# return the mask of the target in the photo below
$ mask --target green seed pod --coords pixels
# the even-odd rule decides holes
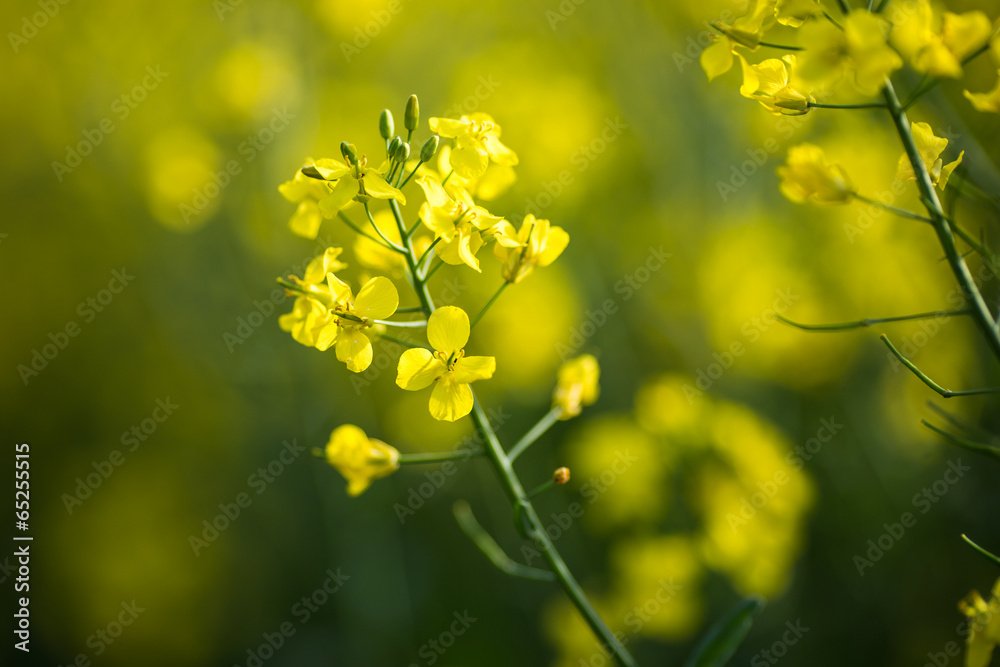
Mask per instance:
[[[421,150],[420,155],[420,160],[424,162],[430,162],[433,158],[438,149],[440,140],[438,136],[436,134],[426,141]]]
[[[393,135],[394,131],[394,123],[392,114],[387,108],[381,112],[379,123],[379,129],[381,137],[386,140],[390,139]]]
[[[404,126],[409,132],[413,132],[419,124],[419,105],[417,95],[411,95],[408,100],[406,106],[404,118]]]

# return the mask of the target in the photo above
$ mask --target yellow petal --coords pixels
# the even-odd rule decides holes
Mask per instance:
[[[295,212],[289,222],[289,227],[296,235],[311,239],[315,239],[322,222],[322,217],[315,201],[309,200],[304,200],[299,203]]]
[[[464,234],[458,237],[456,247],[457,252],[462,262],[477,271],[481,273],[478,260],[474,254],[482,244],[481,236],[476,232],[471,234]]]
[[[397,450],[380,440],[368,438],[361,428],[346,423],[334,430],[326,447],[325,453],[328,463],[336,468],[348,482],[348,493],[353,496],[357,496],[367,488],[373,480],[390,474],[399,468],[399,454]]]
[[[430,413],[436,420],[453,422],[471,413],[474,401],[471,389],[468,384],[459,384],[449,379],[445,379],[436,384],[431,396],[429,404]]]
[[[405,197],[401,191],[390,185],[379,175],[372,170],[367,172],[363,178],[365,192],[370,196],[379,199],[394,199],[405,205],[406,202]]]
[[[302,170],[304,174],[314,174],[319,176],[325,180],[335,180],[340,178],[352,171],[349,166],[337,160],[325,158],[316,161],[311,164],[306,166]]]
[[[432,313],[428,321],[427,330],[428,342],[437,350],[450,354],[462,349],[468,341],[470,333],[470,322],[467,314],[460,308],[452,306],[444,306]]]
[[[435,117],[431,117],[428,122],[431,131],[443,137],[450,138],[454,138],[467,131],[469,123],[465,121]]]
[[[331,347],[336,341],[341,330],[334,319],[329,319],[319,330],[316,334],[314,345],[319,351],[325,351]]]
[[[731,44],[727,38],[723,37],[719,37],[717,41],[702,51],[700,58],[700,63],[707,76],[710,81],[725,73],[732,67],[733,55]]]
[[[421,348],[413,348],[403,352],[398,363],[396,384],[406,390],[413,391],[423,389],[427,387],[446,371],[444,364],[428,350]]]
[[[318,207],[321,214],[327,218],[332,218],[354,198],[358,193],[358,181],[351,177],[345,177],[338,182],[331,193],[319,201]]]
[[[482,176],[485,172],[489,164],[489,157],[485,150],[470,146],[458,146],[452,152],[450,156],[450,162],[455,172],[464,178],[471,179],[476,179]]]
[[[341,328],[337,336],[336,345],[336,355],[339,361],[345,362],[349,370],[356,373],[362,372],[368,368],[373,358],[373,349],[369,339],[358,327]]]
[[[327,278],[328,273],[342,270],[348,266],[338,260],[339,256],[343,253],[343,248],[333,247],[328,247],[323,254],[315,257],[310,261],[303,275],[303,282],[317,284],[325,282]]]
[[[382,276],[378,276],[368,281],[360,291],[354,305],[354,313],[360,317],[375,319],[384,319],[392,315],[398,306],[398,293],[392,281]]]
[[[949,12],[945,12],[942,24],[941,39],[945,46],[960,60],[985,44],[991,32],[991,26],[988,17],[982,11],[971,11],[959,15]]]
[[[569,242],[569,234],[559,227],[554,226],[550,228],[544,247],[536,259],[539,266],[547,266],[557,259],[560,254],[564,251]]]
[[[518,165],[518,159],[517,155],[500,141],[496,133],[491,133],[486,135],[483,139],[487,153],[492,160],[500,165],[512,167]]]
[[[964,152],[963,150],[955,161],[946,165],[942,168],[940,176],[937,183],[938,187],[943,191],[946,187],[948,181],[952,173],[961,163],[964,156]]]
[[[964,96],[968,99],[976,110],[980,112],[985,112],[1000,113],[1000,78],[991,91],[984,93],[972,93],[967,90],[963,91]],[[1000,76],[1000,70],[997,75]]]
[[[455,362],[453,369],[453,378],[455,382],[467,384],[474,381],[488,379],[492,377],[495,371],[496,363],[494,357],[480,356],[474,356],[470,357],[464,357]]]

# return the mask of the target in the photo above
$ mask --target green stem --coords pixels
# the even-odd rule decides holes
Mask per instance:
[[[788,319],[780,314],[776,314],[777,319],[787,324],[800,329],[810,331],[838,331],[856,328],[863,328],[878,324],[912,320],[925,319],[970,314],[971,310],[966,307],[952,310],[928,312],[910,315],[858,320],[849,322],[815,325],[802,324]]]
[[[396,314],[408,313],[412,313],[423,312],[423,306],[416,306],[418,307],[413,307],[397,308]]]
[[[421,159],[409,175],[396,189],[402,189],[411,179],[419,168],[425,162]]]
[[[383,233],[374,220],[367,202],[365,202],[363,206],[369,221],[371,225],[382,240],[393,250],[401,254],[405,254],[406,250],[392,241]]]
[[[835,19],[834,19],[832,15],[824,9],[822,12],[826,19],[827,19],[836,27],[842,31],[844,30],[843,26]]]
[[[588,599],[577,581],[569,570],[546,531],[531,502],[526,495],[508,457],[504,452],[480,404],[474,399],[472,418],[478,432],[485,442],[487,453],[497,472],[511,503],[521,508],[523,516],[539,549],[552,570],[557,581],[594,633],[620,664],[625,667],[636,667],[637,664],[622,643],[608,627]]]
[[[478,522],[466,501],[456,501],[453,507],[453,513],[461,529],[498,569],[507,574],[524,578],[543,581],[554,582],[556,578],[552,572],[531,567],[512,560]]]
[[[933,425],[926,420],[921,420],[921,424],[933,431],[953,444],[964,449],[998,459],[1000,459],[1000,449],[971,440],[948,432]]]
[[[960,537],[969,545],[988,560],[995,565],[1000,565],[1000,558],[978,545],[964,534]]]
[[[925,75],[918,84],[917,88],[913,92],[902,107],[902,111],[906,111],[923,96],[935,88],[943,80],[939,77],[929,78]],[[990,42],[988,39],[985,44],[962,60],[961,64],[963,67],[970,62],[990,49]]]
[[[910,124],[900,103],[890,80],[886,79],[883,95],[899,136],[914,172],[917,184],[931,219],[931,223],[941,245],[951,269],[974,311],[973,315],[996,358],[1000,361],[1000,333],[994,326],[994,320],[964,260],[956,247],[951,227],[944,213],[935,187],[912,134]]]
[[[417,261],[416,265],[418,268],[422,266],[425,260],[434,247],[441,241],[440,237],[437,237],[424,252]]]
[[[388,334],[376,332],[379,337],[386,340],[408,348],[420,348],[429,350],[433,352],[434,350],[428,346],[403,339]]]
[[[860,201],[883,209],[901,217],[928,223],[932,222],[930,218],[920,215],[916,213],[875,200],[869,198],[855,193],[854,197]]]
[[[944,398],[948,398],[960,396],[966,396],[996,393],[1000,392],[1000,387],[957,391],[953,391],[943,388],[935,382],[895,348],[884,334],[879,337],[886,345],[895,357],[928,386]]]
[[[426,278],[420,279],[412,238],[406,235],[406,229],[398,202],[394,199],[389,199],[389,205],[397,224],[398,229],[405,245],[405,256],[412,280],[414,289],[423,307],[424,312],[429,316],[434,312],[435,307],[426,283]]]
[[[527,496],[529,499],[535,497],[555,485],[555,480],[550,478],[550,479],[540,485],[530,492],[529,492]]]
[[[964,241],[979,254],[994,277],[1000,278],[1000,269],[998,269],[995,254],[987,248],[977,239],[961,226],[949,219],[952,230]]]
[[[423,280],[425,283],[446,263],[439,258],[437,263],[424,275]]]
[[[803,47],[784,45],[762,41],[757,43],[761,46],[766,47],[792,51],[802,51],[806,50]]]
[[[848,104],[844,105],[840,104],[829,104],[810,102],[806,105],[810,108],[839,109],[861,109],[886,108],[885,103],[868,103]]]
[[[366,232],[359,227],[352,221],[341,211],[338,212],[338,217],[353,230],[357,233],[367,238],[385,248],[397,252],[403,252],[401,248],[395,247],[395,245],[390,245],[376,237]]]
[[[837,0],[837,3],[841,10],[844,14],[848,14],[851,12],[851,8],[847,0]]]
[[[418,218],[411,227],[407,231],[407,235],[406,233],[407,238],[412,237],[422,222],[422,221],[418,216]]]
[[[540,437],[546,433],[562,414],[562,408],[559,406],[555,406],[531,429],[511,449],[508,453],[508,458],[512,463],[529,447]]]
[[[429,464],[449,461],[454,460],[465,460],[472,456],[480,456],[485,454],[485,450],[480,449],[438,453],[428,453],[400,454],[398,461],[400,465],[419,464]]]
[[[487,303],[483,307],[470,323],[470,328],[474,327],[497,300],[510,283],[505,281]]]
[[[401,321],[379,320],[373,320],[374,323],[392,327],[409,328],[422,328],[427,326],[427,320],[399,322]]]
[[[451,169],[442,182],[442,186],[445,185],[450,178],[454,173],[454,169]]]

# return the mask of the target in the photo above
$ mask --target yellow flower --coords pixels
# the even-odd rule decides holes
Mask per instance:
[[[735,20],[731,26],[719,20],[712,25],[722,34],[714,37],[716,42],[704,50],[700,57],[700,63],[710,81],[731,69],[735,47],[740,46],[753,50],[757,49],[765,31],[774,24],[777,0],[755,0],[754,4],[747,15]]]
[[[930,174],[932,182],[943,191],[953,171],[961,162],[964,155],[963,150],[954,162],[944,165],[943,160],[939,157],[948,145],[948,140],[934,135],[930,126],[926,123],[911,123],[911,130],[922,159]],[[897,181],[910,180],[916,180],[916,176],[908,156],[905,152],[899,159],[896,177]]]
[[[977,591],[973,591],[959,603],[959,609],[968,617],[973,620],[970,624],[967,642],[966,667],[985,667],[989,664],[995,647],[1000,641],[1000,579],[994,585],[989,603],[985,602]]]
[[[289,202],[298,203],[298,207],[289,222],[290,229],[297,235],[312,239],[316,238],[322,219],[317,202],[329,195],[332,187],[328,183],[307,177],[301,170],[297,170],[293,179],[285,182],[278,187],[279,191]],[[312,158],[307,158],[306,165],[313,163]]]
[[[495,200],[507,191],[517,180],[516,171],[510,166],[490,163],[482,176],[478,178],[464,178],[456,172],[451,175],[448,181],[463,188],[478,200],[489,201]],[[438,171],[442,174],[448,174],[452,172],[450,157],[452,151],[451,146],[442,146],[438,154]]]
[[[847,72],[852,72],[854,86],[863,94],[874,95],[880,91],[887,76],[902,66],[902,59],[886,42],[889,23],[865,10],[858,9],[851,12],[843,21],[843,30],[826,21],[812,22],[802,27],[801,42],[808,45],[800,60],[798,72],[802,79],[816,87],[824,87],[834,83]]]
[[[293,310],[279,317],[279,325],[282,330],[290,332],[296,341],[309,347],[315,347],[320,333],[330,320],[330,307],[333,301],[326,278],[327,273],[344,269],[347,265],[339,261],[338,257],[342,252],[341,248],[329,247],[323,254],[313,258],[307,266],[302,279],[292,276],[291,281],[300,287],[302,291],[310,294],[300,293],[293,305]]]
[[[335,301],[330,311],[331,318],[320,332],[315,345],[320,350],[328,349],[335,341],[337,359],[345,363],[348,369],[356,373],[364,372],[371,363],[373,356],[372,343],[364,331],[374,325],[373,320],[384,319],[392,315],[398,306],[398,293],[390,279],[381,276],[370,279],[362,288],[355,299],[349,286],[331,273],[326,278]]]
[[[419,210],[419,215],[423,223],[441,240],[435,249],[439,257],[450,265],[466,264],[477,271],[481,272],[476,254],[483,243],[482,232],[488,230],[501,222],[502,218],[492,215],[484,208],[477,206],[467,191],[460,187],[451,185],[443,186],[432,175],[423,175],[416,180],[425,193],[426,201]]]
[[[843,204],[849,202],[855,194],[852,182],[843,167],[828,162],[822,149],[812,144],[802,144],[789,149],[786,165],[779,167],[777,172],[781,180],[780,189],[787,198],[796,203],[811,202],[824,205]]]
[[[777,115],[803,115],[809,112],[809,103],[815,101],[809,94],[792,87],[789,74],[790,70],[795,64],[795,56],[787,55],[780,59],[768,59],[757,65],[751,65],[741,56],[744,81],[739,92],[745,97],[756,100],[767,109]]]
[[[529,275],[536,266],[547,266],[557,259],[569,243],[569,236],[562,228],[550,225],[550,221],[542,219],[537,220],[533,214],[528,214],[522,222],[521,227],[515,238],[512,227],[507,223],[498,226],[497,243],[494,247],[495,256],[503,263],[501,270],[502,277],[509,283],[518,283]],[[512,239],[517,241],[516,245],[511,244]]]
[[[358,496],[368,488],[373,480],[389,475],[399,468],[399,451],[382,441],[368,437],[362,429],[354,425],[346,424],[334,429],[325,450],[326,461],[341,473],[348,482],[347,493],[352,496]]]
[[[553,405],[561,407],[560,420],[567,420],[580,414],[583,406],[590,405],[596,401],[599,395],[599,387],[598,383],[600,371],[598,363],[594,356],[587,354],[564,362],[559,368],[557,385],[553,397]]]
[[[964,96],[969,100],[977,111],[986,112],[1000,113],[1000,78],[997,83],[991,91],[984,93],[972,93],[967,90],[963,91]],[[997,74],[1000,75],[1000,70]]]
[[[797,28],[810,19],[822,15],[823,7],[818,0],[778,0],[776,17],[778,22],[784,25]]]
[[[464,348],[469,339],[470,323],[467,314],[459,308],[446,305],[432,313],[428,321],[427,330],[428,341],[435,351],[419,348],[406,350],[400,357],[396,384],[405,390],[418,391],[436,383],[429,402],[430,413],[436,419],[443,421],[454,421],[467,415],[472,410],[474,399],[469,383],[478,380],[491,378],[495,370],[495,357],[474,356],[466,358]]]
[[[433,117],[429,119],[430,130],[442,136],[455,139],[455,146],[450,155],[450,162],[456,173],[464,178],[477,179],[484,175],[491,160],[495,163],[504,166],[512,167],[518,164],[518,156],[500,141],[501,129],[490,116],[484,113],[474,113],[468,116],[464,115],[458,120]]]
[[[892,31],[892,40],[897,49],[909,62],[916,71],[936,76],[959,78],[962,74],[962,60],[986,42],[991,32],[990,21],[982,11],[972,11],[959,15],[946,11],[940,21],[936,21],[929,0],[917,0],[917,6]]]
[[[406,203],[405,198],[401,191],[390,185],[383,179],[388,167],[388,162],[376,169],[367,166],[367,158],[363,156],[351,166],[334,159],[325,158],[316,161],[302,169],[302,173],[311,178],[329,182],[336,182],[331,192],[318,202],[319,211],[325,218],[331,218],[352,201],[366,202],[368,198],[385,199],[396,199],[402,204]]]

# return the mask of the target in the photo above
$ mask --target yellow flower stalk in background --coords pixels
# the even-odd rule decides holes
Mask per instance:
[[[452,306],[445,306],[434,311],[428,319],[427,330],[428,341],[435,351],[419,348],[408,349],[401,355],[398,366],[397,385],[406,390],[415,391],[423,389],[435,383],[429,405],[431,416],[441,421],[454,421],[467,415],[472,411],[474,399],[469,384],[474,381],[492,378],[496,366],[494,357],[476,356],[466,357],[464,349],[470,334],[470,322],[468,316],[462,309]]]
[[[341,248],[330,247],[309,262],[301,279],[291,276],[289,281],[298,287],[298,296],[293,305],[293,310],[279,317],[279,325],[281,329],[292,334],[294,340],[309,347],[316,346],[320,333],[330,320],[330,309],[333,305],[334,299],[326,279],[328,273],[342,270],[348,266],[337,259],[342,252]]]
[[[735,20],[731,26],[719,20],[712,25],[722,34],[716,36],[716,42],[704,50],[700,57],[700,63],[710,81],[728,71],[732,66],[735,50],[739,45],[753,51],[759,47],[764,32],[774,24],[777,0],[756,0],[747,15]]]
[[[600,371],[598,362],[594,356],[587,354],[564,362],[559,368],[557,385],[553,397],[553,405],[562,408],[559,420],[567,420],[580,414],[583,406],[592,405],[599,396],[599,379]]]
[[[477,271],[481,271],[476,254],[483,243],[482,233],[501,222],[502,218],[491,214],[484,208],[476,205],[472,198],[465,189],[449,184],[443,187],[434,176],[424,175],[416,180],[425,193],[426,201],[420,208],[419,215],[424,225],[432,231],[441,241],[436,248],[437,255],[445,262],[454,265],[465,264]]]
[[[757,65],[751,65],[741,56],[744,80],[740,92],[745,97],[756,100],[767,109],[777,115],[803,115],[809,112],[809,103],[816,101],[808,93],[794,87],[790,84],[790,71],[795,65],[795,56],[787,55],[780,59],[768,59]]]
[[[847,73],[852,74],[852,82],[859,92],[868,95],[877,94],[884,84],[885,78],[894,71],[902,67],[903,61],[887,43],[889,23],[865,10],[856,9],[843,19],[842,29],[827,21],[812,21],[801,28],[801,41],[808,46],[801,56],[797,73],[807,82],[816,88],[833,85]]]
[[[303,168],[302,172],[308,177],[336,183],[329,194],[318,202],[319,212],[326,218],[332,218],[352,201],[366,202],[368,198],[385,199],[395,199],[402,204],[406,203],[405,196],[397,189],[386,182],[384,176],[388,168],[387,162],[377,169],[367,166],[367,158],[363,156],[350,166],[337,160],[328,158],[320,159]]]
[[[450,164],[457,174],[468,179],[478,179],[486,172],[491,160],[495,163],[504,166],[512,167],[518,164],[517,155],[500,141],[501,129],[490,116],[484,113],[474,113],[468,116],[464,115],[458,120],[433,117],[429,119],[429,125],[432,131],[444,137],[455,139],[455,145],[450,154]]]
[[[936,20],[929,0],[917,0],[915,10],[904,14],[905,18],[893,28],[891,37],[893,44],[916,71],[930,75],[955,78],[961,77],[964,58],[985,44],[992,30],[989,19],[982,11],[973,11],[960,14],[945,12],[940,20]]]
[[[968,90],[963,91],[964,96],[968,99],[976,110],[982,112],[1000,113],[1000,77],[993,89],[985,93],[972,93]],[[1000,76],[1000,70],[997,75]]]
[[[965,663],[966,667],[986,667],[990,662],[994,649],[1000,641],[1000,579],[994,585],[989,603],[985,602],[978,591],[972,591],[959,604],[959,608],[970,620],[966,646],[967,650]]]
[[[298,203],[298,207],[289,222],[289,226],[294,233],[300,236],[312,239],[316,238],[322,219],[318,206],[318,201],[329,195],[331,191],[331,185],[326,182],[308,177],[300,170],[296,171],[295,176],[278,187],[279,191],[285,199],[293,203]],[[307,158],[306,165],[313,163],[313,158]]]
[[[790,200],[796,203],[809,202],[826,205],[845,204],[852,200],[855,195],[854,187],[846,171],[839,165],[829,163],[822,149],[814,145],[806,143],[790,148],[788,154],[786,164],[776,170],[781,179],[780,188],[783,194]]]
[[[534,214],[528,214],[523,220],[520,229],[515,237],[509,224],[501,226],[501,232],[497,234],[497,243],[494,247],[495,256],[503,263],[501,270],[502,277],[509,283],[519,283],[533,271],[535,266],[547,266],[556,260],[569,243],[569,235],[560,227],[552,226],[548,220],[535,218]],[[517,245],[513,246],[508,242],[512,238],[516,238]]]
[[[943,191],[952,173],[962,161],[964,154],[963,150],[956,160],[946,165],[939,157],[948,145],[948,139],[935,136],[928,123],[911,123],[911,131],[923,161],[929,171],[932,182]],[[908,156],[905,152],[899,159],[896,177],[897,181],[910,180],[916,180],[916,176]]]
[[[369,438],[361,428],[346,423],[334,430],[325,449],[325,457],[328,463],[337,469],[348,482],[347,493],[352,496],[358,496],[368,488],[373,480],[387,476],[399,468],[399,451],[380,440]]]

